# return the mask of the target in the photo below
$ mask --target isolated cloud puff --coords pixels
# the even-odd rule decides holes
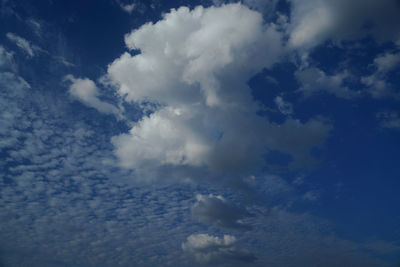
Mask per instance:
[[[71,82],[69,89],[69,93],[71,96],[85,105],[96,109],[97,110],[102,113],[118,115],[120,113],[118,109],[114,106],[110,104],[99,99],[100,93],[98,88],[95,83],[91,80],[86,78],[83,79],[77,78],[71,75],[64,76],[64,81]]]
[[[205,264],[209,263],[216,264],[226,264],[230,262],[253,262],[257,259],[253,254],[245,250],[238,250],[233,246],[236,242],[235,236],[225,235],[221,238],[215,236],[211,236],[207,234],[193,234],[188,237],[186,242],[182,243],[182,249],[185,253],[190,255],[194,257],[197,262]]]
[[[235,204],[227,200],[221,196],[215,196],[211,194],[210,196],[198,195],[196,196],[197,202],[191,207],[192,217],[201,222],[214,224],[219,227],[225,228],[238,229],[250,229],[250,227],[242,222],[243,218],[251,216],[251,215],[246,209]]]
[[[156,23],[149,23],[125,36],[125,43],[135,54],[125,53],[109,65],[107,78],[118,87],[119,94],[128,102],[141,103],[156,103],[159,107],[151,115],[145,116],[133,125],[129,133],[116,136],[112,139],[116,154],[123,166],[134,169],[140,174],[162,166],[171,166],[202,167],[214,173],[246,173],[263,164],[262,156],[278,136],[282,134],[280,125],[270,124],[267,119],[256,115],[258,108],[252,97],[247,81],[255,74],[277,62],[282,54],[282,33],[277,30],[275,24],[264,24],[261,14],[240,4],[230,4],[217,7],[198,7],[192,10],[183,6],[164,15],[163,19]],[[298,147],[291,149],[285,144],[283,151],[296,154],[294,158],[301,157]],[[303,129],[300,122],[293,130]],[[309,150],[315,143],[306,142]],[[272,149],[281,149],[275,142]],[[298,135],[292,131],[293,138]],[[302,148],[301,152],[309,152]]]

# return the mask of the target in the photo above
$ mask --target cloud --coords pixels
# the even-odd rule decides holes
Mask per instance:
[[[0,86],[3,90],[0,90],[0,134],[2,137],[0,143],[0,148],[1,150],[13,147],[17,144],[22,134],[21,131],[25,130],[26,124],[20,119],[23,115],[23,109],[24,105],[23,100],[26,95],[27,90],[31,88],[29,84],[22,78],[10,72],[0,72]]]
[[[182,7],[165,14],[160,22],[146,24],[125,36],[125,42],[128,48],[139,53],[132,55],[127,52],[110,64],[108,70],[108,78],[118,89],[119,94],[128,102],[141,103],[151,102],[159,106],[155,111],[135,122],[128,133],[113,137],[112,142],[115,147],[115,152],[122,166],[133,169],[141,177],[148,177],[150,171],[166,166],[180,168],[201,168],[213,174],[230,173],[236,175],[254,170],[263,164],[263,153],[271,147],[281,150],[274,140],[282,135],[282,129],[294,126],[286,135],[297,136],[295,131],[304,128],[300,122],[295,125],[288,122],[285,127],[270,124],[267,119],[257,115],[258,106],[254,101],[247,83],[250,78],[264,68],[271,67],[282,55],[282,33],[277,30],[275,24],[264,24],[261,14],[240,4],[230,4],[217,7],[197,7],[192,10]],[[302,156],[298,148],[290,148],[283,143],[285,152],[290,153],[294,152],[296,161]],[[301,150],[306,153],[315,144],[305,141],[310,147]]]
[[[137,4],[136,3],[126,4],[119,0],[116,0],[116,1],[119,5],[121,8],[121,9],[130,14],[137,8]]]
[[[380,55],[374,59],[374,64],[376,67],[378,72],[381,73],[388,73],[388,72],[393,70],[400,62],[400,53],[391,53],[390,52]]]
[[[75,67],[76,65],[66,60],[64,57],[60,56],[53,56],[53,58],[62,64],[67,67]]]
[[[398,113],[394,111],[384,111],[386,112],[381,112],[377,113],[376,117],[380,122],[381,127],[384,128],[392,129],[396,130],[400,130],[400,117]]]
[[[370,75],[361,77],[360,82],[366,86],[369,94],[374,98],[378,99],[388,97],[393,97],[398,99],[400,97],[398,93],[396,93],[391,83],[387,81],[387,75],[395,69],[400,62],[400,53],[395,53],[387,52],[376,57],[372,65],[376,70]]]
[[[26,22],[29,27],[34,31],[37,36],[41,37],[43,29],[42,30],[42,25],[36,20],[32,18],[31,18],[26,21]]]
[[[295,48],[308,49],[320,44],[327,40],[339,41],[346,40],[352,40],[366,36],[371,34],[377,41],[391,41],[395,42],[400,36],[400,30],[393,25],[399,25],[400,19],[398,15],[400,8],[398,1],[394,0],[384,0],[380,1],[370,0],[360,0],[352,1],[340,0],[336,1],[328,0],[311,0],[307,1],[295,0],[291,0],[291,21],[288,27],[288,31],[290,35],[289,44]],[[368,22],[370,27],[365,27]]]
[[[215,196],[211,194],[207,196],[199,195],[196,196],[197,202],[193,205],[191,209],[192,217],[203,223],[210,223],[214,224],[218,227],[236,229],[249,229],[251,228],[240,220],[251,215],[245,208],[238,206],[231,202],[230,202],[221,196]]]
[[[215,106],[225,104],[220,102],[226,94],[228,89],[220,81],[224,78],[234,78],[233,73],[239,76],[234,80],[241,81],[240,85],[263,67],[271,66],[276,61],[279,54],[281,45],[280,40],[281,34],[275,31],[273,25],[263,27],[261,14],[250,10],[242,5],[234,4],[208,8],[198,7],[192,11],[185,7],[180,8],[164,15],[164,19],[154,24],[150,23],[145,25],[125,36],[125,41],[128,48],[134,50],[140,50],[141,54],[133,56],[126,53],[112,63],[108,70],[110,77],[120,85],[119,93],[126,96],[128,101],[134,101],[139,102],[148,100],[171,105],[181,103],[190,104],[205,100],[207,106]],[[231,95],[237,96],[237,88],[232,88]],[[257,52],[261,50],[265,52],[261,55]],[[217,42],[222,38],[224,42]]]
[[[184,252],[190,255],[192,254],[197,262],[205,264],[209,263],[216,264],[229,264],[229,262],[253,262],[257,259],[253,254],[247,251],[243,250],[238,250],[232,246],[237,242],[235,236],[225,235],[221,238],[215,236],[211,236],[207,234],[193,234],[188,237],[186,242],[182,243],[182,248]]]
[[[309,201],[315,201],[319,199],[320,197],[320,193],[317,191],[310,191],[306,192],[303,196],[303,199]]]
[[[17,67],[14,60],[14,56],[12,52],[8,52],[4,47],[0,45],[0,71],[9,70],[15,71],[17,68]]]
[[[13,42],[21,49],[30,57],[31,57],[35,56],[34,49],[29,41],[13,33],[8,32],[6,35],[9,40]]]
[[[99,94],[100,96],[99,90],[96,85],[92,80],[86,78],[84,79],[76,78],[72,75],[68,75],[64,77],[64,81],[68,81],[72,83],[69,87],[69,91],[70,95],[81,102],[87,106],[94,108],[100,112],[106,114],[110,114],[119,115],[120,113],[118,109],[114,106],[110,104],[99,99]]]
[[[328,75],[323,71],[317,68],[311,67],[313,68],[309,68],[296,71],[295,76],[298,81],[301,85],[299,91],[303,93],[304,97],[310,97],[321,92],[326,92],[334,95],[339,98],[350,99],[355,98],[360,96],[360,92],[351,89],[343,85],[345,79],[351,75],[346,72],[338,73],[332,76]]]
[[[81,121],[64,105],[54,99],[45,98],[21,78],[11,73],[1,73],[0,78],[0,110],[7,123],[1,120],[0,127],[7,129],[1,132],[2,140],[15,139],[11,146],[2,147],[3,159],[0,163],[0,216],[2,224],[0,231],[2,261],[9,266],[131,266],[133,261],[137,266],[252,266],[310,266],[317,264],[323,266],[386,266],[364,251],[359,254],[360,244],[340,239],[325,229],[326,222],[306,214],[292,213],[275,207],[255,206],[246,207],[253,216],[246,217],[246,212],[239,206],[233,196],[224,202],[219,195],[228,193],[225,188],[217,188],[211,184],[196,185],[196,189],[202,196],[198,203],[208,207],[222,207],[230,212],[235,211],[245,217],[246,225],[252,226],[251,231],[235,231],[235,237],[231,235],[221,236],[221,231],[210,226],[206,235],[192,234],[204,232],[205,225],[194,223],[188,208],[192,204],[193,186],[182,183],[164,187],[155,183],[151,187],[116,184],[116,180],[122,177],[131,178],[131,173],[103,163],[112,155],[108,141],[111,134],[106,134],[104,124],[93,123],[89,120]],[[259,190],[264,190],[263,196],[278,194],[279,204],[286,203],[279,196],[289,190],[287,182],[279,177],[257,178]],[[384,242],[367,248],[395,255],[399,249]],[[219,218],[217,213],[213,215],[206,211],[206,218]],[[210,197],[209,191],[216,192]],[[306,124],[310,131],[313,127]]]
[[[344,266],[348,267],[355,266],[361,267],[366,266],[389,266],[391,265],[378,257],[391,254],[396,256],[396,246],[387,242],[382,242],[386,245],[378,246],[374,253],[366,252],[365,248],[366,244],[353,242],[342,238],[336,234],[330,223],[322,219],[306,213],[290,212],[285,208],[277,207],[272,207],[267,212],[265,207],[258,207],[265,210],[256,214],[266,213],[269,217],[261,216],[252,217],[253,231],[245,233],[248,240],[257,240],[251,250],[257,257],[262,266]],[[379,252],[379,247],[383,249]]]
[[[278,97],[275,97],[274,101],[280,112],[285,115],[291,115],[293,112],[293,105],[291,103],[285,102],[281,96],[276,96]]]
[[[332,125],[325,118],[317,118],[311,119],[305,123],[303,123],[298,120],[290,118],[288,119],[282,124],[271,123],[268,127],[267,131],[269,135],[266,138],[266,143],[269,148],[273,150],[277,150],[291,155],[294,159],[290,164],[290,166],[298,168],[311,167],[318,161],[311,156],[311,149],[314,148],[321,147],[332,130]]]

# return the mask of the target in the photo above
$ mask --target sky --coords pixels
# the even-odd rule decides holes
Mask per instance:
[[[400,15],[400,2],[395,0],[226,0],[172,1],[150,0],[23,1],[0,0],[0,266],[290,266],[400,266]]]

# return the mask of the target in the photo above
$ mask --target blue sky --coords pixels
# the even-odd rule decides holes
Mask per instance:
[[[332,0],[154,1],[103,0],[97,1],[21,1],[1,0],[0,5],[0,261],[0,266],[397,266],[400,262],[400,179],[400,88],[400,3],[394,0]]]

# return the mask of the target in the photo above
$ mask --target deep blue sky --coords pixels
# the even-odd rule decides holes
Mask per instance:
[[[125,0],[75,1],[20,1],[2,0],[0,4],[0,210],[0,266],[397,266],[400,261],[400,87],[400,4],[396,0],[338,1],[323,0],[197,1],[130,1]]]

